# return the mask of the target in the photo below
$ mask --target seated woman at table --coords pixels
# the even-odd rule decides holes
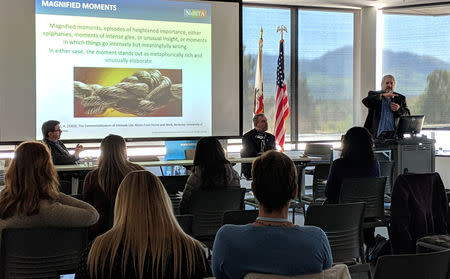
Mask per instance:
[[[379,163],[374,156],[373,146],[374,146],[372,136],[366,128],[362,127],[353,127],[347,131],[342,140],[343,147],[341,157],[333,162],[329,172],[325,193],[328,203],[338,203],[342,183],[345,178],[376,177],[380,177],[380,167]]]
[[[204,137],[196,144],[192,173],[187,180],[180,205],[180,211],[182,214],[190,212],[190,200],[192,192],[193,191],[208,189],[213,189],[218,187],[231,186],[240,187],[240,178],[238,173],[233,168],[230,162],[226,159],[224,150],[219,141],[213,137]]]
[[[92,239],[96,236],[105,232],[111,228],[113,221],[113,215],[114,203],[119,186],[125,176],[130,172],[134,170],[143,170],[144,168],[127,160],[126,143],[124,139],[120,136],[111,134],[104,138],[101,142],[100,149],[101,153],[99,159],[97,167],[88,173],[84,181],[83,190],[83,199],[95,207],[100,214],[100,218],[98,223],[92,227],[89,233],[89,238]]]
[[[210,276],[211,272],[202,247],[199,242],[183,232],[173,213],[171,202],[160,180],[154,175],[147,171],[132,171],[124,178],[118,190],[114,211],[114,225],[110,230],[96,238],[83,254],[75,279],[92,278],[204,278]]]
[[[341,158],[337,159],[332,163],[328,177],[325,193],[327,199],[327,203],[338,203],[339,201],[340,190],[344,179],[349,178],[374,177],[380,177],[380,164],[375,158],[373,148],[374,145],[372,136],[366,128],[362,127],[353,127],[347,131],[343,138],[343,147],[341,155]],[[369,249],[375,245],[374,228],[368,228],[364,230],[364,243]],[[367,248],[366,252],[370,250]]]
[[[6,173],[5,178],[5,187],[0,193],[0,231],[6,228],[51,227],[83,227],[92,225],[96,223],[99,217],[97,211],[89,204],[71,197],[59,192],[58,187],[59,186],[57,173],[53,164],[50,152],[47,146],[38,142],[28,141],[20,144],[14,152],[14,156]]]
[[[298,191],[296,167],[288,156],[280,152],[274,151],[267,151],[255,160],[252,167],[252,174],[253,180],[251,185],[253,192],[259,203],[259,212],[258,217],[254,223],[245,225],[224,225],[217,233],[214,243],[212,257],[212,264],[213,274],[217,279],[228,278],[243,278],[247,274],[252,272],[256,273],[275,274],[289,276],[318,273],[331,267],[332,263],[331,249],[326,235],[321,229],[313,226],[303,226],[295,225],[287,219],[290,200],[296,196]]]

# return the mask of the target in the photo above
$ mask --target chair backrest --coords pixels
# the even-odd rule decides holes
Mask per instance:
[[[327,235],[330,245],[334,262],[341,262],[352,261],[359,258],[363,263],[364,261],[362,241],[362,218],[365,205],[361,202],[358,203],[340,204],[314,205],[310,205],[306,212],[304,224],[316,226],[322,229]]]
[[[326,185],[325,181],[327,180],[331,164],[319,164],[314,167],[313,176],[313,182],[312,186],[313,194],[313,200],[317,200],[319,198],[325,198],[325,193]]]
[[[385,217],[384,208],[384,194],[386,181],[386,177],[367,177],[363,178],[350,178],[344,179],[340,192],[339,203],[365,202],[364,218],[377,218],[382,219]]]
[[[87,244],[88,238],[88,228],[39,228],[13,229],[11,228],[2,230],[0,252],[0,278],[4,279],[13,278],[57,278],[57,274],[68,273],[75,273],[82,253]]]
[[[257,210],[235,210],[233,211],[225,211],[223,215],[222,225],[228,224],[239,225],[243,225],[247,224],[252,223],[255,221],[258,216],[259,211]]]
[[[214,236],[222,224],[223,215],[225,211],[238,210],[243,209],[245,190],[245,188],[233,187],[225,187],[208,190],[196,191],[192,192],[191,201],[191,212],[194,216],[192,229],[194,237],[203,236]]]
[[[347,265],[343,264],[337,264],[330,268],[319,273],[291,276],[284,276],[280,275],[268,274],[250,273],[245,276],[244,279],[351,279],[351,277]]]
[[[449,278],[450,250],[442,250],[444,251],[420,254],[387,255],[383,256],[378,259],[374,275],[374,279],[395,279],[399,278],[418,279],[430,278],[435,279],[445,279]]]
[[[304,155],[305,154],[314,157],[321,157],[321,161],[325,163],[331,163],[333,159],[332,157],[333,157],[332,145],[328,144],[308,143],[307,143],[305,147]]]
[[[189,214],[184,214],[186,215],[176,215],[176,218],[180,226],[186,234],[192,235],[192,231],[193,215]]]
[[[175,194],[179,191],[183,191],[187,180],[189,176],[190,175],[181,175],[177,176],[159,176],[158,178],[160,179],[169,195],[174,194]]]
[[[380,167],[380,171],[382,178],[383,176],[387,178],[386,181],[385,193],[387,194],[391,194],[392,193],[393,177],[394,165],[394,161],[379,161]]]

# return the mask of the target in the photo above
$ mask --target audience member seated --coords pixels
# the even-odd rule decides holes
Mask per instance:
[[[289,276],[318,273],[331,267],[332,263],[331,249],[326,235],[320,228],[309,226],[300,226],[292,224],[288,219],[288,209],[290,200],[296,196],[298,190],[296,169],[291,159],[285,154],[274,151],[268,151],[254,161],[252,168],[252,190],[259,203],[259,215],[254,223],[246,225],[225,225],[217,233],[213,248],[212,261],[213,274],[217,279],[228,278],[242,278],[249,273],[256,273],[275,274]]]
[[[66,195],[59,192],[58,187],[58,179],[57,174],[51,159],[51,155],[49,150],[43,143],[28,141],[20,144],[14,152],[14,157],[9,167],[5,176],[5,187],[0,193],[0,230],[7,228],[50,227],[78,227],[89,226],[95,224],[99,217],[97,211],[89,204]]]
[[[44,138],[43,141],[50,149],[53,162],[56,165],[66,165],[75,164],[79,160],[79,156],[80,152],[84,150],[82,145],[78,144],[75,149],[75,154],[71,155],[63,143],[60,139],[62,131],[60,127],[60,122],[55,120],[51,120],[44,122],[41,128],[42,132]]]
[[[160,180],[148,171],[133,171],[126,176],[118,189],[114,211],[114,224],[111,230],[97,237],[93,242],[84,252],[75,278],[79,279],[86,278],[201,278],[210,276],[211,272],[202,247],[200,243],[184,233],[173,214],[170,200]]]
[[[180,205],[180,211],[182,215],[190,212],[190,203],[192,191],[212,189],[219,187],[231,186],[240,187],[240,178],[238,173],[233,168],[230,162],[226,159],[224,150],[219,141],[213,137],[207,137],[200,139],[196,145],[192,173],[187,180]]]
[[[100,215],[99,222],[94,226],[90,232],[90,239],[107,231],[112,227],[114,203],[119,186],[125,176],[130,172],[134,170],[143,170],[144,168],[139,165],[132,163],[127,160],[126,143],[122,137],[117,135],[109,135],[102,140],[100,147],[101,152],[97,167],[88,173],[84,181],[83,190],[83,199],[95,207]]]
[[[245,158],[248,157],[255,157],[260,155],[264,152],[270,150],[275,150],[275,139],[274,135],[266,132],[268,129],[268,124],[267,119],[263,113],[254,115],[253,120],[254,129],[251,130],[244,134],[242,138],[242,144],[241,157]],[[241,166],[242,172],[247,179],[251,178],[251,163],[243,163]]]
[[[332,163],[328,177],[325,192],[327,199],[327,203],[338,203],[342,183],[345,178],[376,177],[380,177],[380,164],[375,158],[373,148],[374,145],[372,136],[366,128],[362,127],[353,127],[347,131],[342,140],[343,147],[341,155],[341,158],[337,159]],[[368,247],[372,247],[375,245],[374,228],[364,229],[364,242]]]

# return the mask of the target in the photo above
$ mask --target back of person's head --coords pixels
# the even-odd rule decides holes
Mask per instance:
[[[279,211],[288,204],[291,199],[295,196],[297,188],[297,172],[294,163],[288,156],[283,153],[271,150],[273,151],[268,151],[254,161],[252,167],[252,175],[253,179],[252,184],[252,190],[260,205],[268,212]]]
[[[353,127],[347,131],[342,140],[343,146],[341,157],[351,163],[359,164],[363,162],[372,162],[374,159],[373,145],[374,145],[372,136],[369,131],[365,127]]]
[[[200,168],[202,172],[202,180],[204,188],[211,185],[218,184],[223,184],[225,181],[225,165],[231,163],[226,159],[224,150],[221,144],[216,138],[212,137],[204,137],[199,140],[197,144],[195,149],[194,162],[194,166]]]
[[[4,219],[17,214],[33,215],[38,213],[40,208],[39,203],[41,199],[56,199],[58,194],[58,181],[57,174],[52,161],[50,153],[46,145],[38,142],[28,141],[20,144],[16,149],[12,160],[5,176],[5,187],[0,194],[0,218]]]
[[[125,139],[118,135],[111,134],[102,139],[100,146],[101,153],[99,159],[99,164],[107,162],[120,161],[126,161],[127,157],[126,152],[126,144]]]
[[[135,268],[138,278],[142,278],[146,258],[152,261],[151,265],[153,274],[152,279],[167,273],[166,266],[169,258],[173,257],[173,273],[175,278],[188,277],[193,273],[195,262],[195,251],[200,248],[199,243],[184,233],[174,216],[170,199],[161,181],[153,174],[144,170],[130,172],[123,180],[117,193],[114,211],[114,221],[113,228],[95,240],[88,257],[88,266],[91,277],[107,277],[108,271],[111,276],[113,259],[117,256],[119,244],[123,246],[122,257],[122,265],[120,269],[124,275],[127,268]],[[185,259],[187,268],[186,274],[181,274],[180,266]],[[133,257],[134,263],[131,265],[127,265],[129,257]],[[103,275],[94,276],[99,269]],[[105,266],[109,266],[111,270],[104,270]]]
[[[137,165],[127,161],[126,147],[126,143],[122,136],[110,134],[101,141],[100,148],[101,152],[98,165],[98,180],[99,184],[109,199],[114,200],[118,188],[123,178],[132,170],[143,169]]]
[[[48,133],[51,132],[55,132],[55,126],[59,124],[60,124],[60,122],[55,120],[50,120],[43,123],[41,129],[43,136],[44,140],[46,138],[48,138]]]

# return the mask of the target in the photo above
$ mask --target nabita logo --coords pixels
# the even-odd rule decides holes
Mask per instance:
[[[206,17],[207,15],[207,10],[193,9],[184,9],[184,17],[202,18]]]

